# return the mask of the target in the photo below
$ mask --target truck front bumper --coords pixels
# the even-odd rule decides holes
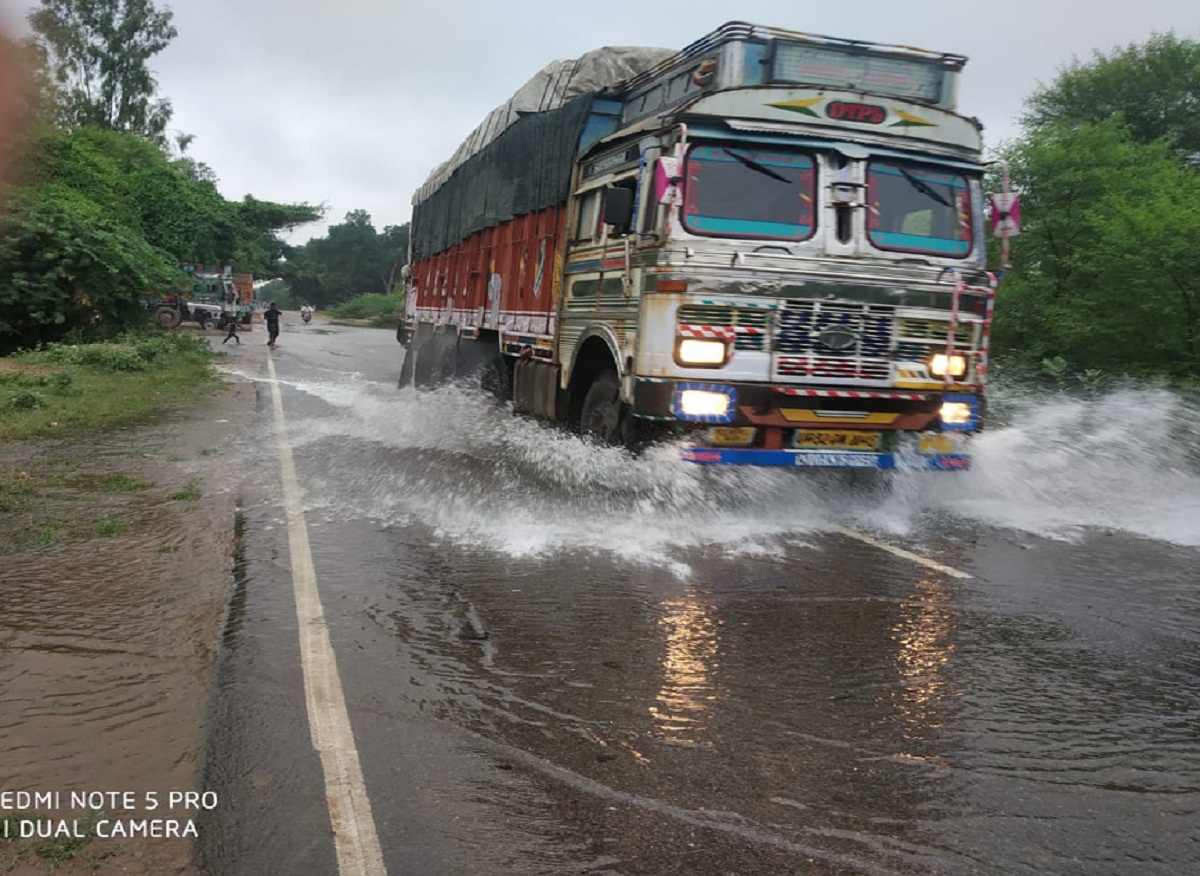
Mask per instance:
[[[635,385],[633,416],[646,420],[672,423],[694,440],[683,452],[683,459],[697,464],[766,466],[799,468],[958,471],[970,469],[969,434],[982,428],[983,399],[977,393],[834,389],[809,386],[749,384],[704,384],[666,379],[639,379]],[[729,395],[730,405],[716,416],[692,416],[678,403],[679,393],[693,389],[715,391]],[[944,401],[970,414],[954,424],[942,420]]]

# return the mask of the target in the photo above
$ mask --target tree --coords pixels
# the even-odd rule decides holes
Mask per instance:
[[[180,264],[234,264],[242,271],[270,275],[285,246],[275,233],[319,218],[322,209],[305,204],[277,204],[248,197],[239,203],[225,200],[210,181],[195,179],[190,170],[154,144],[136,135],[83,127],[72,130],[44,127],[28,146],[27,184],[15,196],[2,220],[6,230],[0,237],[0,354],[14,348],[57,338],[98,309],[110,325],[141,318],[141,298],[155,299],[186,284]]]
[[[177,34],[170,9],[158,9],[152,0],[41,0],[41,7],[29,15],[30,24],[49,53],[54,76],[63,88],[61,117],[68,126],[87,125],[138,134],[162,142],[173,108],[168,100],[156,98],[157,83],[146,63],[169,44]]]
[[[354,210],[347,213],[343,222],[329,228],[327,236],[311,240],[303,246],[289,248],[282,274],[296,298],[324,307],[344,301],[364,293],[391,294],[399,281],[400,271],[407,260],[409,225],[389,226],[377,234],[367,211]]]
[[[1097,52],[1089,63],[1074,62],[1064,70],[1052,84],[1041,88],[1029,98],[1023,122],[1030,130],[1061,124],[1072,126],[1098,123],[1117,117],[1123,119],[1135,143],[1148,143],[1161,139],[1169,145],[1174,155],[1196,167],[1200,167],[1200,42],[1178,38],[1169,33],[1153,35],[1144,45],[1132,44],[1107,55]]]
[[[1139,143],[1119,119],[1096,124],[1041,125],[1007,151],[1013,179],[1022,192],[1026,224],[1013,255],[1013,269],[1002,284],[994,337],[996,349],[1032,363],[1060,356],[1077,368],[1184,375],[1200,375],[1200,225],[1200,176],[1179,163],[1166,142]]]

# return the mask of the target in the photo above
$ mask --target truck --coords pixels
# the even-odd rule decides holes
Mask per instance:
[[[663,436],[679,439],[684,459],[699,464],[952,471],[971,466],[970,438],[984,427],[989,338],[998,277],[988,269],[982,124],[957,112],[957,85],[966,57],[730,21],[678,52],[608,48],[549,66],[488,118],[414,195],[405,306],[396,335],[405,348],[399,383],[422,386],[477,373],[480,387],[522,414],[567,425],[599,442],[637,446]],[[1006,208],[992,220],[1012,232],[1016,198],[1005,192],[992,199]]]
[[[206,328],[210,322],[223,329],[232,319],[249,326],[254,298],[253,275],[246,273],[235,273],[232,266],[209,266],[185,263],[181,268],[187,279],[190,289],[187,294],[175,295],[153,302],[156,322],[164,328],[175,328],[184,320],[195,320],[201,328]]]

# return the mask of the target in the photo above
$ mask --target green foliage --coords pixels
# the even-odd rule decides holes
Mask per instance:
[[[1097,54],[1090,64],[1075,63],[1029,99],[1025,136],[1005,150],[1015,186],[1021,190],[1025,228],[1013,247],[1013,266],[1001,286],[994,337],[996,350],[1058,381],[1092,387],[1103,385],[1111,374],[1163,374],[1179,379],[1200,377],[1200,173],[1200,118],[1195,111],[1196,94],[1200,93],[1200,43],[1161,35],[1109,55]]]
[[[85,125],[138,134],[161,141],[172,112],[170,101],[155,98],[157,84],[146,64],[177,36],[170,9],[159,10],[151,0],[41,0],[40,7],[29,15],[30,24],[50,56],[54,77],[61,87],[59,111],[62,121],[70,126]]]
[[[397,292],[390,295],[371,293],[357,296],[331,308],[329,314],[336,319],[353,319],[360,320],[386,317],[392,324],[403,307],[403,295]]]
[[[1200,373],[1200,247],[1200,178],[1173,159],[1165,143],[1137,144],[1118,122],[1073,127],[1055,126],[1033,132],[1008,152],[1014,181],[1022,190],[1027,227],[1014,250],[1013,267],[1002,286],[995,332],[996,347],[1033,363],[1062,356],[1076,368],[1183,375]]]
[[[393,293],[400,281],[400,270],[407,261],[409,225],[388,226],[381,233],[375,231],[369,214],[360,209],[347,214],[343,223],[330,227],[326,237],[316,238],[302,246],[289,249],[286,253],[286,260],[281,266],[281,276],[287,283],[295,301],[307,302],[322,308],[368,293],[384,295]]]
[[[69,189],[53,184],[24,191],[15,199],[5,236],[0,239],[0,354],[57,338],[76,324],[86,323],[94,310],[110,320],[132,320],[140,314],[138,300],[148,288],[169,287],[178,271],[163,254],[110,219],[99,206]]]
[[[193,177],[191,169],[141,137],[82,126],[72,131],[44,127],[33,137],[28,183],[9,204],[6,233],[0,239],[0,354],[58,339],[75,327],[87,325],[96,311],[105,325],[132,325],[146,320],[142,299],[155,299],[190,286],[178,267],[181,263],[226,264],[233,258],[241,271],[267,271],[283,249],[274,232],[320,217],[320,208],[258,201],[249,197],[239,203],[224,200],[210,181]]]
[[[279,273],[279,261],[287,248],[278,236],[278,232],[288,232],[299,226],[317,221],[324,215],[324,208],[306,203],[286,204],[262,201],[247,195],[242,201],[233,205],[238,231],[236,243],[232,251],[233,262],[241,270],[268,276]]]
[[[18,389],[8,397],[8,407],[17,410],[30,410],[46,407],[46,401],[43,395],[31,389],[23,387]]]
[[[211,351],[205,339],[178,333],[155,334],[124,333],[104,343],[50,344],[9,358],[0,374],[0,441],[94,429],[110,425],[134,421],[169,404],[198,399],[217,388],[210,373]],[[40,396],[41,405],[9,400],[28,391]]]
[[[1118,117],[1124,121],[1134,142],[1145,144],[1163,139],[1177,158],[1196,165],[1200,164],[1200,113],[1197,106],[1197,96],[1200,85],[1200,42],[1177,38],[1171,33],[1154,35],[1143,45],[1133,44],[1107,54],[1097,52],[1089,63],[1072,62],[1050,86],[1039,89],[1027,102],[1025,125],[1033,130],[1055,125],[1076,126],[1101,123]]]
[[[298,309],[304,302],[296,297],[287,283],[280,279],[275,279],[264,284],[256,290],[256,297],[258,301],[266,303],[273,301],[283,310],[291,310]]]

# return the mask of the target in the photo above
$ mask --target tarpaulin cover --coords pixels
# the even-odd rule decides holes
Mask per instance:
[[[531,211],[564,203],[569,192],[572,167],[595,93],[658,64],[674,53],[668,49],[610,47],[596,50],[573,61],[556,61],[544,68],[508,101],[490,113],[450,159],[435,170],[413,199],[412,243],[414,259],[424,258],[452,246],[473,233]]]
[[[414,208],[411,231],[414,260],[430,256],[458,243],[473,233],[535,210],[564,203],[569,193],[572,169],[581,133],[591,109],[592,97],[586,94],[557,109],[524,117],[464,164],[433,194]]]

